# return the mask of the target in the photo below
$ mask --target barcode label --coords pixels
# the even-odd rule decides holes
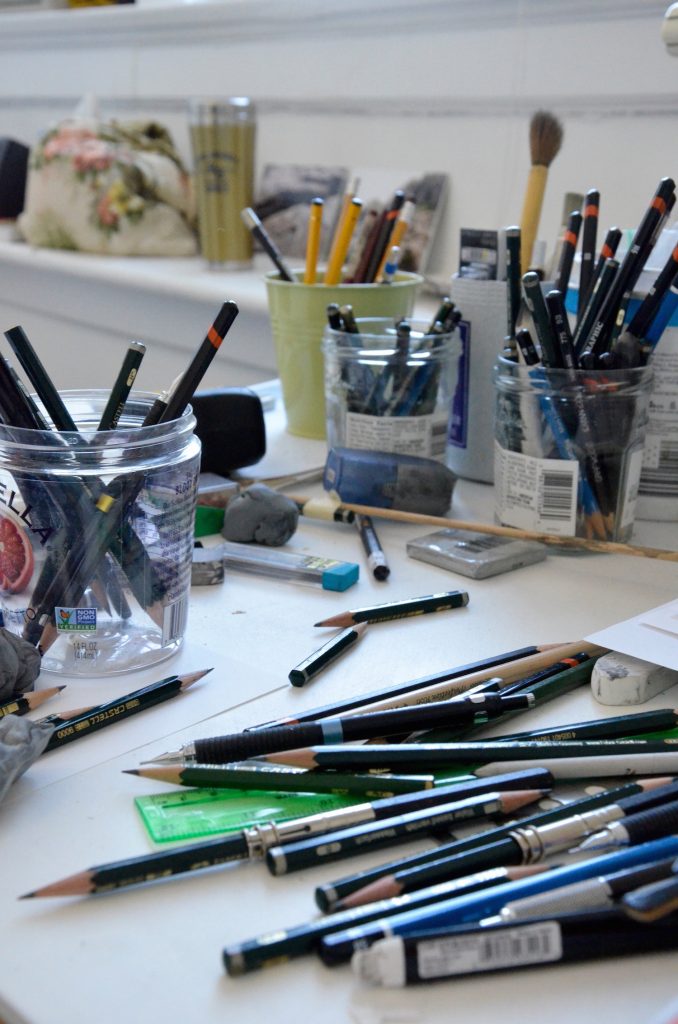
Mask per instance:
[[[187,620],[188,604],[187,598],[182,598],[174,602],[165,606],[163,610],[163,618],[162,641],[163,646],[168,644],[180,638],[184,635]]]
[[[495,442],[495,511],[497,520],[503,525],[538,532],[542,532],[562,536],[574,536],[576,531],[578,490],[579,486],[579,464],[574,460],[542,459],[507,450]]]
[[[571,520],[573,513],[573,507],[577,497],[572,488],[572,472],[562,472],[546,471],[541,474],[538,502],[539,514],[544,520]]]
[[[491,928],[468,935],[450,936],[432,940],[422,940],[417,947],[417,969],[420,979],[431,979],[467,973],[472,973],[560,960],[562,956],[562,942],[560,924],[556,921],[548,921],[501,930]]]

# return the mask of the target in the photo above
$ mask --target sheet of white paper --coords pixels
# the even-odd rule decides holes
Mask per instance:
[[[640,659],[678,671],[678,599],[591,634],[584,639],[617,652]]]

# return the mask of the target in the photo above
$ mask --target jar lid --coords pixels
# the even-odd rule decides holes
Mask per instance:
[[[249,97],[238,96],[223,98],[200,98],[189,101],[191,120],[193,124],[212,123],[229,123],[254,120],[255,112],[255,106]]]

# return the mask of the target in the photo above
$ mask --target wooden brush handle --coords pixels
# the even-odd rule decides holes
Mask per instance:
[[[520,224],[521,228],[521,275],[525,274],[531,266],[532,253],[538,229],[546,183],[548,172],[548,166],[536,164],[531,166],[526,188]]]

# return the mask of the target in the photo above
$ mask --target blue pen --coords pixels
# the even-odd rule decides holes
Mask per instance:
[[[319,952],[324,963],[331,966],[349,961],[355,949],[364,948],[382,938],[393,935],[410,935],[422,930],[441,929],[453,925],[479,921],[498,913],[506,903],[515,899],[543,892],[578,881],[678,855],[678,836],[669,836],[599,857],[590,858],[574,864],[555,868],[542,874],[514,881],[460,897],[454,897],[429,906],[420,907],[362,925],[328,934],[321,940]]]

